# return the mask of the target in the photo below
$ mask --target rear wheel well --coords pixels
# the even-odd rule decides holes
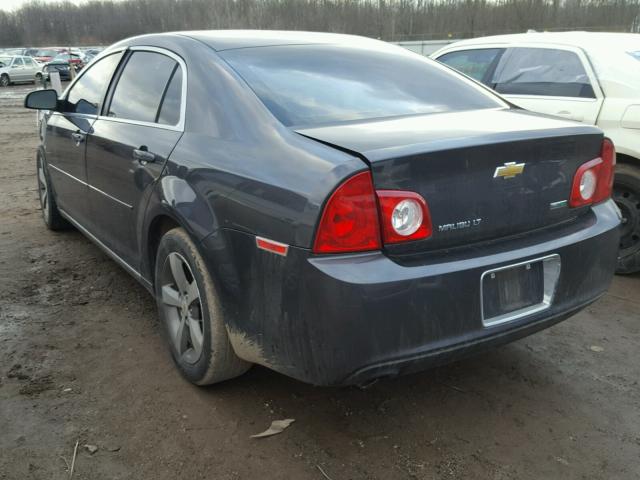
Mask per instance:
[[[617,163],[619,163],[628,164],[640,167],[640,160],[636,158],[629,155],[618,153],[616,153],[616,159]]]
[[[147,240],[147,253],[148,257],[149,271],[152,281],[153,281],[155,273],[155,264],[157,252],[160,242],[165,233],[174,228],[180,227],[180,224],[170,217],[165,215],[160,215],[153,220],[149,228]]]

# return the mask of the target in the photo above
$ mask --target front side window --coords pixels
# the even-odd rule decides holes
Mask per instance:
[[[153,52],[139,51],[134,51],[123,70],[114,91],[108,111],[108,116],[130,120],[146,122],[157,122],[159,111],[162,100],[170,80],[176,68],[180,68],[176,61],[165,55]]]
[[[326,45],[292,45],[228,50],[220,54],[244,79],[274,116],[287,126],[309,127],[321,124],[408,115],[504,107],[497,98],[458,75],[430,60],[416,54],[388,49],[377,50],[352,46]]]
[[[35,65],[35,64],[32,59],[29,58],[25,58],[24,61],[26,65],[30,67],[34,67]]]
[[[494,48],[492,49],[476,49],[452,52],[444,54],[437,60],[473,78],[478,81],[486,83],[486,78],[489,71],[495,67],[495,65],[504,51],[504,49]]]
[[[629,51],[631,52],[626,52],[630,55],[635,58],[635,59],[640,61],[640,51]]]
[[[492,85],[499,93],[508,94],[589,98],[596,98],[587,74],[581,61],[577,54],[571,51],[547,48],[514,48],[505,55],[503,63],[498,67],[492,80]]]
[[[97,115],[99,106],[107,86],[120,60],[120,54],[112,54],[102,59],[88,68],[72,87],[67,97],[66,108],[66,112]]]

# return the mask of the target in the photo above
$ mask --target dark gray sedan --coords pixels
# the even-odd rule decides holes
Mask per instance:
[[[44,221],[55,231],[73,225],[94,241],[155,295],[175,363],[186,378],[200,386],[235,377],[256,363],[313,384],[359,384],[432,366],[525,336],[571,316],[605,293],[613,274],[619,237],[619,213],[610,198],[615,151],[599,129],[518,110],[484,87],[428,59],[378,41],[343,35],[285,32],[215,31],[148,35],[125,40],[105,50],[58,98],[54,91],[33,91],[24,102],[27,107],[47,110],[41,129],[42,144],[37,153],[38,181]]]

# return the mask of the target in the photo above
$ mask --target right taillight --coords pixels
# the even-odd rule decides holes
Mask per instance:
[[[574,208],[602,202],[606,200],[611,196],[614,177],[614,173],[616,161],[615,156],[615,150],[613,144],[609,139],[605,138],[602,144],[600,156],[580,166],[576,172],[573,181],[569,205]]]

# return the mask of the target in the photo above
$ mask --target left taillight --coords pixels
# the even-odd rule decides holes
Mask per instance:
[[[354,175],[341,184],[333,193],[327,202],[317,230],[313,249],[314,253],[340,253],[375,250],[381,248],[380,233],[378,221],[378,213],[371,175],[368,171]]]
[[[362,172],[346,180],[338,187],[327,201],[317,230],[313,248],[314,253],[340,253],[378,250],[385,244],[391,244],[428,238],[433,233],[429,209],[424,198],[415,192],[388,190],[374,190],[371,172]]]
[[[423,197],[415,192],[404,191],[378,190],[377,193],[380,209],[383,242],[386,244],[417,240],[428,238],[432,233],[432,226],[429,208]]]
[[[573,181],[569,204],[573,208],[599,203],[605,201],[611,196],[614,178],[616,159],[614,146],[611,140],[605,138],[602,143],[600,157],[594,159],[580,166],[576,172]]]

